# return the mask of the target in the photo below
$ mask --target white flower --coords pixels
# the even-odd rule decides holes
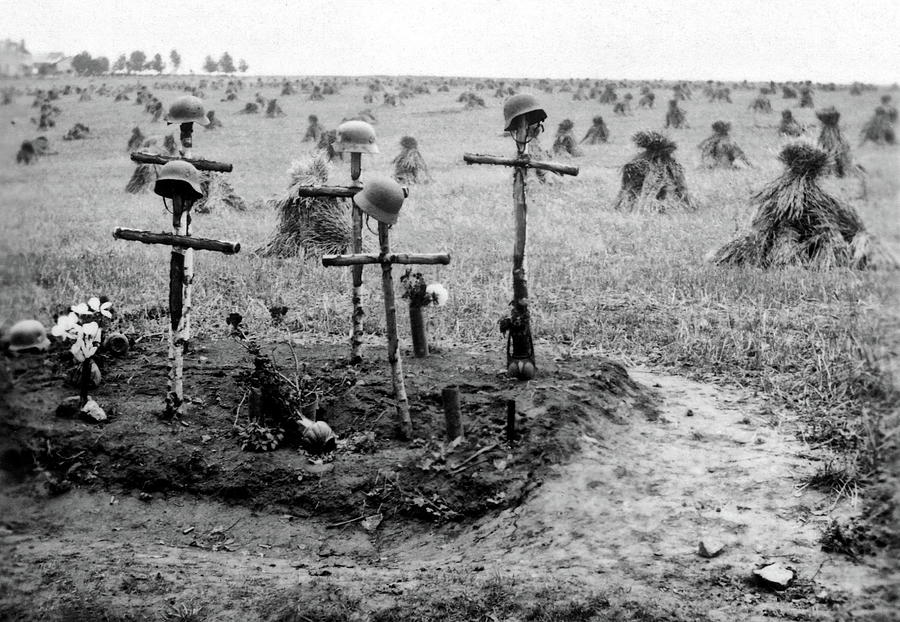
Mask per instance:
[[[98,323],[96,322],[91,322],[81,326],[81,331],[85,342],[90,342],[94,344],[99,344],[102,331]]]
[[[56,324],[51,330],[51,335],[58,337],[64,337],[72,339],[76,339],[81,334],[81,328],[79,324],[79,318],[76,313],[72,312],[66,315],[59,316]]]
[[[439,283],[431,283],[426,288],[426,297],[430,297],[439,306],[445,305],[449,297],[449,293],[445,287]]]
[[[91,357],[96,353],[98,344],[94,342],[88,342],[82,337],[78,337],[70,350],[77,361],[82,362]]]
[[[112,303],[108,301],[101,304],[99,297],[91,297],[87,304],[91,311],[95,313],[99,312],[102,315],[108,318],[112,317],[110,310]]]
[[[71,307],[71,310],[75,313],[79,315],[84,315],[92,313],[87,304],[83,303],[79,304]]]

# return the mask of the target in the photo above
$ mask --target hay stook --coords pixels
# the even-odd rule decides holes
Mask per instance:
[[[805,129],[800,123],[795,120],[791,110],[787,109],[782,111],[782,117],[779,126],[779,134],[782,136],[798,137],[804,133]]]
[[[401,151],[392,162],[394,166],[394,178],[401,184],[423,183],[432,180],[427,165],[419,151],[417,142],[415,138],[409,136],[405,136],[400,140]]]
[[[324,154],[328,161],[333,161],[335,158],[343,160],[343,154],[335,151],[334,146],[337,134],[336,130],[325,130],[320,135],[317,145],[317,149]]]
[[[598,115],[592,119],[592,125],[588,130],[581,142],[582,143],[586,142],[591,145],[601,143],[607,143],[609,136],[609,131],[602,116]]]
[[[822,125],[821,131],[817,143],[819,148],[830,155],[832,164],[831,168],[837,177],[843,177],[851,170],[852,162],[849,143],[845,140],[839,126],[840,114],[833,106],[819,111],[815,114]]]
[[[142,145],[146,138],[142,133],[139,127],[135,126],[132,131],[132,134],[128,141],[127,148],[128,152],[136,151]]]
[[[196,213],[209,213],[224,208],[240,211],[244,211],[248,208],[246,201],[236,193],[233,187],[223,174],[211,171],[201,171],[201,189],[204,196],[195,202],[192,210]]]
[[[303,161],[295,161],[290,170],[291,182],[287,191],[283,197],[269,202],[278,211],[278,223],[275,231],[267,243],[256,252],[265,257],[317,257],[324,254],[344,254],[352,247],[352,218],[349,206],[335,197],[298,197],[295,190],[299,186],[316,186],[327,185],[331,166],[326,154],[320,150]]]
[[[267,104],[265,113],[267,118],[273,118],[286,116],[279,104],[277,103],[277,99],[270,99]]]
[[[582,155],[582,151],[578,148],[574,133],[574,123],[569,119],[565,119],[559,124],[552,148],[554,155],[566,154],[573,157],[578,157]]]
[[[710,168],[732,168],[739,164],[752,166],[745,154],[730,136],[731,123],[722,121],[717,121],[712,124],[713,134],[700,143],[698,147],[701,153],[701,163]]]
[[[695,209],[688,194],[682,166],[674,159],[673,152],[677,149],[677,145],[661,133],[650,131],[643,131],[635,134],[632,141],[644,151],[623,166],[622,173],[622,185],[613,206],[615,210],[630,211],[643,210],[664,213],[674,208]]]
[[[749,107],[754,112],[769,114],[773,112],[772,106],[770,100],[766,95],[761,93],[751,103]]]
[[[863,127],[861,134],[862,137],[861,144],[870,141],[878,145],[893,145],[896,141],[895,133],[891,119],[891,109],[885,108],[883,105],[876,107],[874,115]],[[896,117],[896,111],[894,108],[892,116]]]
[[[212,130],[223,127],[223,124],[220,118],[215,115],[215,110],[208,110],[207,117],[209,121],[208,125],[204,127],[207,130]]]
[[[665,128],[682,129],[688,127],[684,110],[679,107],[677,99],[670,99],[665,118]]]
[[[324,131],[325,131],[316,115],[308,115],[308,127],[301,142],[306,142],[311,141],[315,143],[318,143]]]
[[[89,127],[79,122],[69,129],[63,137],[63,141],[82,140],[88,138],[90,131]]]
[[[786,146],[778,157],[787,167],[782,175],[752,197],[751,203],[758,207],[750,232],[733,240],[708,257],[711,262],[721,265],[747,265],[765,269],[794,266],[819,270],[843,267],[858,269],[882,267],[897,267],[897,261],[865,229],[855,210],[822,190],[817,180],[830,166],[829,153],[809,145],[797,143]]]

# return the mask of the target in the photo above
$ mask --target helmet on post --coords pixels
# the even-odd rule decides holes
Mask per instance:
[[[50,343],[43,325],[38,320],[21,320],[11,327],[7,337],[8,341],[8,349],[13,352],[32,350],[44,350],[48,348]]]
[[[527,115],[527,124],[532,125],[544,121],[547,117],[546,113],[533,95],[526,93],[514,95],[505,101],[503,111],[505,124],[504,131],[513,131],[514,122],[520,115]]]
[[[348,152],[367,153],[371,154],[380,153],[376,143],[376,137],[374,128],[367,122],[356,120],[351,120],[338,125],[336,139],[332,146],[337,153]]]
[[[203,101],[196,96],[186,95],[175,100],[170,106],[165,119],[168,124],[183,123],[190,122],[197,123],[202,126],[206,126],[210,123],[208,119]]]
[[[367,181],[363,189],[354,196],[353,200],[360,209],[380,222],[390,225],[396,224],[406,194],[403,188],[393,179],[385,177],[376,177]]]
[[[154,192],[159,195],[170,199],[176,196],[192,200],[197,200],[203,197],[200,174],[198,170],[190,163],[182,160],[173,160],[166,163],[161,169],[154,186]]]

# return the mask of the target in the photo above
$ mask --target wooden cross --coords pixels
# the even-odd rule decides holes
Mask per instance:
[[[362,361],[362,344],[364,311],[362,307],[362,265],[352,265],[352,314],[351,318],[352,326],[350,343],[351,347],[350,364],[357,364]],[[362,189],[362,184],[359,180],[361,173],[361,152],[350,152],[351,158],[351,186],[299,186],[296,196],[305,197],[351,198]],[[362,237],[363,215],[359,208],[352,202],[352,253],[357,254],[362,253]]]
[[[177,195],[172,198],[173,233],[158,233],[121,228],[117,228],[113,234],[114,238],[145,243],[171,246],[169,296],[170,326],[168,356],[169,364],[166,403],[166,414],[180,417],[184,415],[183,374],[183,356],[191,338],[190,319],[192,306],[193,262],[193,249],[234,254],[240,252],[240,243],[190,237],[192,199]],[[180,158],[139,152],[130,154],[134,162],[149,164],[162,164],[174,160],[183,160],[204,171],[230,172],[234,169],[231,164],[191,158],[193,122],[180,123],[182,149]]]
[[[577,175],[579,171],[577,167],[542,161],[532,160],[528,152],[529,127],[523,114],[516,129],[512,132],[516,139],[518,153],[514,159],[487,155],[466,153],[463,157],[467,164],[488,164],[514,167],[513,189],[515,224],[515,240],[513,254],[513,298],[510,315],[501,322],[501,331],[508,332],[506,357],[507,369],[510,376],[520,379],[532,379],[537,371],[531,331],[525,256],[527,225],[527,207],[525,197],[525,176],[528,168],[549,171],[563,175]]]
[[[240,243],[190,237],[184,226],[184,233],[159,233],[123,228],[116,228],[112,236],[117,239],[141,242],[147,244],[158,244],[172,247],[170,262],[169,301],[170,323],[168,358],[169,362],[168,379],[168,390],[166,398],[166,414],[181,417],[184,413],[183,374],[183,357],[190,339],[189,322],[192,306],[190,293],[193,277],[193,270],[188,274],[186,253],[195,249],[220,252],[226,254],[237,254],[240,250]],[[189,212],[190,203],[177,196],[173,198],[173,218],[181,221],[181,214]],[[180,222],[175,226],[176,230],[181,229]]]
[[[380,264],[382,268],[382,284],[388,340],[388,359],[391,366],[391,373],[401,437],[408,440],[411,436],[412,427],[398,343],[395,300],[393,287],[392,264],[408,265],[413,264],[446,265],[450,263],[450,255],[446,253],[434,254],[401,254],[391,253],[389,241],[389,225],[379,222],[378,231],[380,253],[356,253],[348,255],[326,255],[322,257],[322,266],[350,266],[361,269],[365,264]]]

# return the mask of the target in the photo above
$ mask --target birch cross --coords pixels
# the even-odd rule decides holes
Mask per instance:
[[[506,129],[514,137],[517,147],[517,157],[510,158],[467,153],[462,157],[467,164],[484,164],[514,167],[513,188],[515,228],[515,239],[513,253],[513,298],[509,317],[502,320],[500,324],[501,330],[507,334],[506,360],[508,375],[518,379],[532,379],[536,372],[536,363],[530,324],[529,299],[525,255],[527,235],[527,213],[525,176],[528,168],[554,172],[558,174],[575,176],[580,171],[577,167],[542,161],[532,160],[528,152],[528,144],[541,130],[546,114],[531,95],[521,94],[509,98],[504,106]]]
[[[350,363],[355,365],[362,361],[362,343],[364,311],[362,307],[362,265],[354,265],[352,271],[352,310],[351,321],[352,325],[350,343],[351,348]],[[312,197],[351,198],[362,189],[362,184],[358,180],[360,171],[359,166],[361,153],[351,153],[351,176],[355,185],[349,186],[298,186],[297,191],[297,197]],[[353,253],[362,253],[362,213],[356,205],[352,202],[352,245],[351,249]]]
[[[446,253],[432,254],[420,254],[392,253],[390,249],[389,233],[390,223],[383,221],[384,212],[377,209],[365,211],[378,219],[379,253],[357,253],[346,255],[326,255],[321,258],[324,267],[341,266],[351,266],[355,268],[370,264],[379,264],[382,269],[382,285],[388,342],[388,358],[391,368],[391,375],[400,434],[403,439],[411,438],[412,427],[398,340],[396,314],[396,306],[393,285],[392,268],[394,264],[409,265],[417,264],[422,265],[446,265],[450,263],[450,255]],[[400,194],[399,203],[401,203],[406,194],[396,183],[390,180]],[[373,181],[372,186],[377,188],[387,182]],[[393,214],[395,222],[399,207],[398,203]],[[354,205],[359,207],[354,199]]]
[[[232,164],[191,158],[193,123],[209,124],[202,101],[192,96],[186,96],[178,99],[170,106],[166,121],[179,124],[181,148],[179,158],[139,152],[131,153],[131,160],[140,163],[163,165],[154,188],[155,193],[172,200],[172,234],[117,228],[113,234],[114,238],[151,244],[171,246],[169,290],[170,323],[168,357],[169,362],[166,413],[171,416],[184,416],[183,371],[183,356],[191,339],[190,318],[192,306],[193,262],[193,249],[233,254],[240,252],[240,243],[190,237],[190,211],[195,201],[202,196],[198,170],[222,172],[232,172]]]
[[[302,194],[303,188],[298,196],[333,196],[351,197],[363,187],[360,181],[362,154],[376,154],[380,152],[376,143],[376,135],[373,127],[364,121],[353,120],[344,122],[337,128],[335,140],[332,147],[336,154],[350,153],[350,167],[351,185],[344,187],[321,187],[317,190],[325,192]],[[362,361],[363,310],[362,305],[362,265],[355,265],[352,269],[352,288],[351,345],[350,364],[356,364]],[[357,254],[362,252],[362,211],[352,202],[352,253]],[[339,194],[328,194],[327,189],[339,192]],[[312,192],[317,189],[304,189]]]
[[[166,414],[179,417],[184,416],[183,369],[183,355],[188,346],[190,335],[188,331],[192,304],[191,300],[192,270],[188,279],[186,252],[192,249],[214,251],[226,254],[237,254],[240,250],[240,243],[190,237],[186,224],[182,225],[182,216],[189,213],[193,200],[176,195],[172,197],[174,233],[157,233],[117,227],[112,236],[117,239],[164,245],[172,247],[170,260],[169,303],[170,323],[168,357],[169,362],[168,377],[168,390],[166,398]]]

